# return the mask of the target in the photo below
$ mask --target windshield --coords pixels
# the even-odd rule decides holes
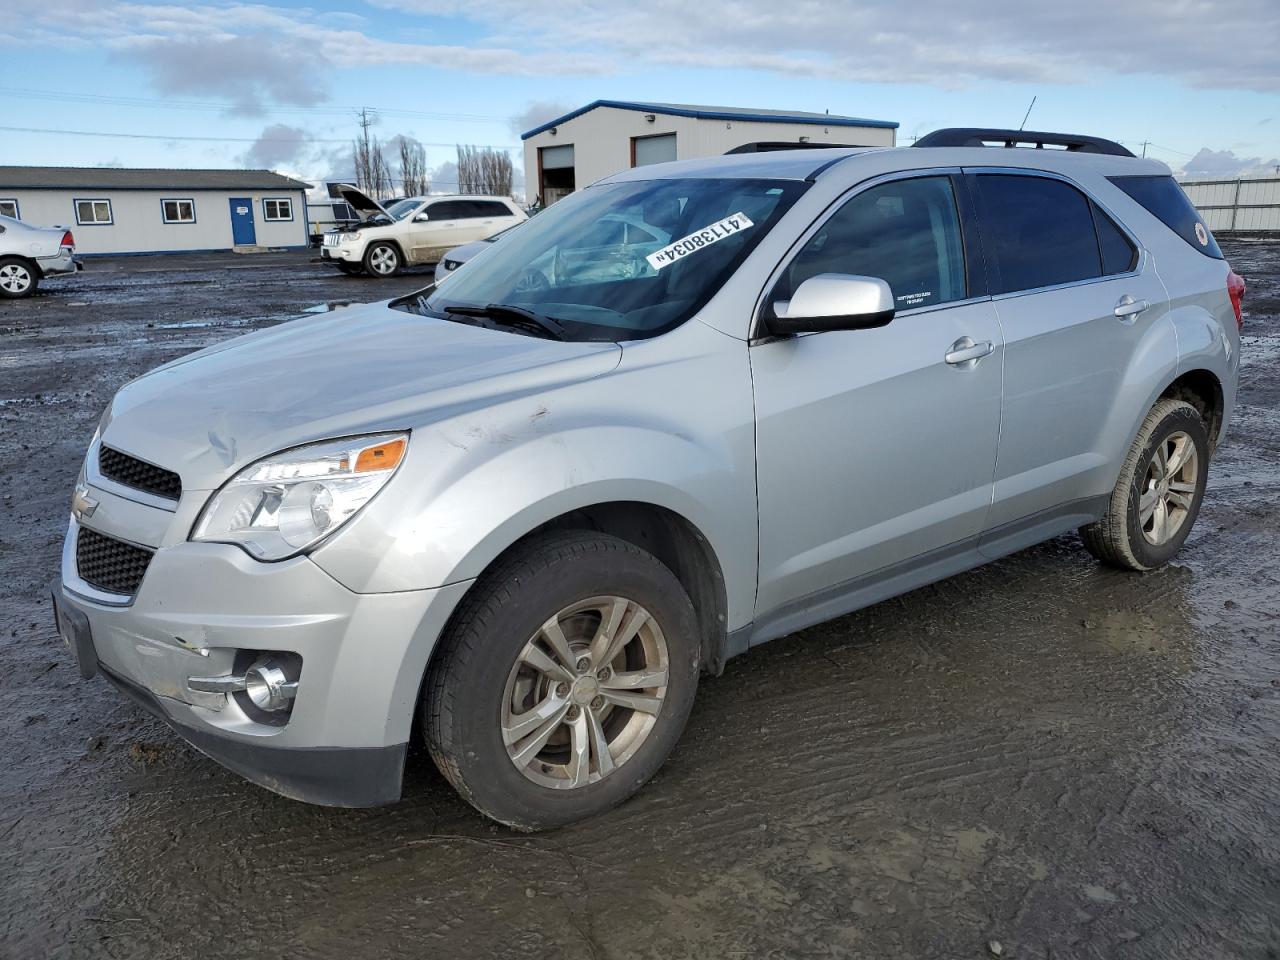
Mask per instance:
[[[422,205],[424,201],[418,198],[405,198],[386,205],[385,208],[392,219],[396,221],[401,221],[410,215]]]
[[[460,320],[451,309],[473,310],[494,305],[520,308],[558,322],[566,339],[619,341],[651,337],[677,326],[703,306],[808,185],[793,181],[726,179],[661,179],[598,185],[571,195],[522,225],[473,264],[426,297],[412,297],[395,305]]]

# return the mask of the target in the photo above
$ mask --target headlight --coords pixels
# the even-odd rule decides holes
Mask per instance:
[[[236,543],[258,559],[273,561],[295,556],[320,542],[354,516],[386,484],[401,463],[407,448],[407,432],[349,438],[312,444],[278,453],[252,464],[228,481],[205,506],[191,536],[192,541]]]
[[[359,231],[355,231],[342,234],[341,239],[342,242],[353,242],[358,241],[361,235]]]

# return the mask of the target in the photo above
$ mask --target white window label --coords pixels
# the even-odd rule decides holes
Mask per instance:
[[[742,213],[736,213],[691,234],[647,256],[646,259],[655,272],[689,255],[754,225],[752,221]]]

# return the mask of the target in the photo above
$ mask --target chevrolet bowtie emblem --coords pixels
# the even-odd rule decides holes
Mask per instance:
[[[72,513],[78,521],[92,516],[98,505],[98,501],[89,496],[87,486],[82,484],[76,486],[72,501]]]

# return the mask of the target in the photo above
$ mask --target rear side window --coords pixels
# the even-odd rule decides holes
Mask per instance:
[[[1095,204],[1091,204],[1096,228],[1104,275],[1108,276],[1130,272],[1136,267],[1138,256],[1137,249],[1125,234],[1105,212]]]
[[[1214,259],[1225,259],[1216,242],[1186,194],[1171,176],[1155,175],[1151,176],[1123,176],[1110,178],[1111,182],[1140,204],[1196,250]]]
[[[998,294],[1038,288],[1102,277],[1102,261],[1090,201],[1080,192],[1066,183],[1049,178],[1011,174],[981,174],[976,177],[983,212],[984,234],[994,257],[997,270],[992,292]]]
[[[473,201],[474,206],[479,210],[478,215],[488,218],[512,216],[512,212],[506,205],[498,201]]]

